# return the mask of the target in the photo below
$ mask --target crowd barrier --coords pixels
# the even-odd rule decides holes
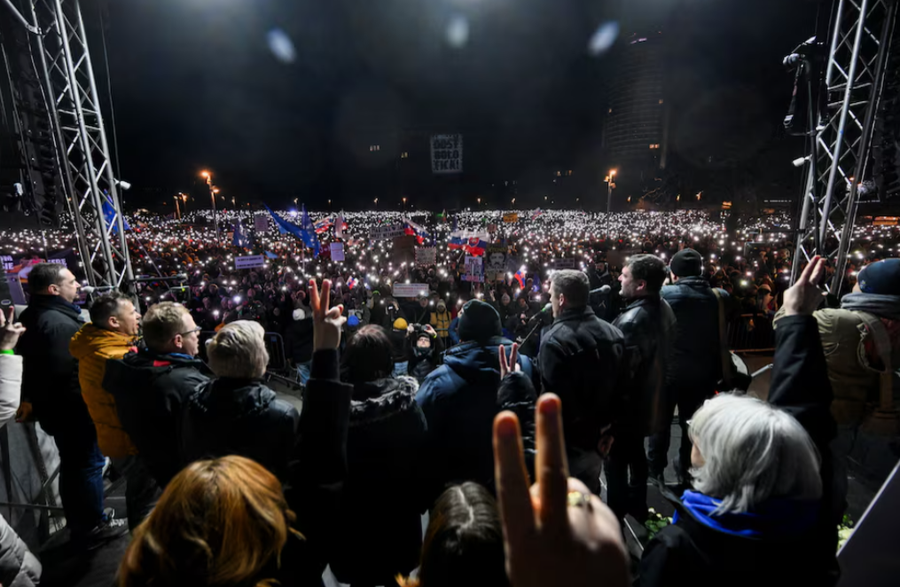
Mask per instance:
[[[755,314],[742,314],[731,321],[728,326],[727,331],[728,348],[733,351],[740,352],[774,352],[775,344],[774,331],[771,319],[763,315]]]

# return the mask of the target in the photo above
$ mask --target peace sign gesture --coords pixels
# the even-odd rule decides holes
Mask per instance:
[[[819,289],[818,285],[825,273],[826,261],[823,257],[815,256],[804,269],[793,286],[784,292],[784,305],[785,315],[812,315],[822,302],[824,293]]]
[[[5,315],[4,310],[0,309],[0,350],[12,350],[16,345],[21,334],[25,332],[25,327],[20,323],[14,321],[15,308],[10,305],[8,321]]]
[[[309,292],[310,304],[313,316],[314,332],[313,350],[335,350],[339,348],[341,337],[341,328],[347,319],[342,316],[343,310],[343,305],[339,305],[329,309],[331,286],[331,281],[327,279],[323,281],[320,294],[315,278],[309,281]]]
[[[562,424],[560,399],[555,394],[544,394],[537,403],[537,460],[535,468],[540,479],[529,489],[518,419],[511,411],[502,412],[495,418],[493,436],[497,492],[503,528],[507,572],[513,587],[546,587],[550,585],[624,587],[630,584],[628,560],[619,525],[613,513],[581,482],[568,476]]]
[[[512,372],[517,372],[521,371],[521,367],[518,361],[518,343],[514,343],[510,351],[509,359],[507,360],[506,352],[504,346],[500,344],[498,353],[499,355],[500,369],[501,379],[502,379]]]

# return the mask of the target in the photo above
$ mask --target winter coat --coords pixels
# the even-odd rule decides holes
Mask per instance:
[[[343,506],[334,523],[340,527],[341,547],[335,550],[330,561],[332,571],[341,583],[380,584],[399,574],[406,575],[417,566],[422,539],[418,485],[418,473],[427,430],[425,418],[415,399],[418,383],[410,377],[397,377],[354,385],[347,444],[348,475],[343,496]]]
[[[543,393],[552,392],[560,396],[564,407],[563,420],[567,447],[595,451],[603,428],[614,421],[621,403],[621,386],[627,375],[625,368],[625,338],[619,329],[596,317],[592,309],[588,307],[562,311],[544,335],[540,346],[539,361]]]
[[[473,341],[462,343],[444,353],[444,364],[431,373],[421,385],[416,397],[428,423],[427,462],[429,469],[426,473],[428,486],[426,493],[432,501],[441,493],[447,484],[471,480],[489,486],[493,479],[492,427],[494,418],[500,410],[497,394],[500,382],[498,346],[502,344],[509,352],[512,342],[501,337],[494,337],[481,343]],[[529,357],[519,356],[519,363],[525,375],[534,380],[535,372]]]
[[[900,365],[900,296],[891,296],[859,293],[846,295],[841,301],[841,309],[822,309],[814,313],[827,363],[829,377],[834,394],[831,411],[838,424],[852,425],[861,423],[865,416],[868,402],[878,402],[880,387],[880,374],[884,366],[874,342],[874,338],[861,313],[865,312],[882,323],[890,341],[892,369],[896,371]],[[775,323],[776,330],[785,313],[783,309],[776,314]],[[896,376],[893,382],[896,388]]]
[[[448,339],[450,326],[452,319],[451,315],[449,311],[446,311],[442,313],[438,312],[432,312],[430,316],[430,323],[440,338]]]
[[[521,371],[517,372],[510,372],[501,382],[498,391],[498,402],[501,411],[512,411],[517,415],[520,425],[526,466],[531,479],[536,479],[534,472],[534,466],[536,455],[535,407],[538,395],[530,377]]]
[[[773,499],[749,513],[713,515],[717,502],[707,496],[688,490],[680,501],[670,496],[676,507],[674,522],[660,531],[647,546],[640,562],[639,587],[658,587],[690,585],[694,587],[718,587],[725,585],[740,587],[794,587],[798,585],[821,587],[833,585],[833,579],[820,563],[815,547],[815,503]]]
[[[42,571],[42,566],[38,559],[31,553],[26,545],[4,518],[0,515],[0,585],[7,587],[33,587],[39,584]]]
[[[439,337],[431,337],[431,347],[428,349],[420,349],[416,346],[417,340],[409,339],[408,344],[408,374],[416,379],[420,383],[440,364],[441,356],[444,350],[443,340]]]
[[[287,358],[291,360],[296,364],[300,364],[310,362],[313,350],[313,322],[311,317],[307,317],[302,320],[294,320],[287,326],[284,338],[285,344],[285,353]]]
[[[23,360],[21,356],[0,354],[0,428],[14,418],[20,404],[21,387],[23,368]]]
[[[137,454],[137,450],[119,420],[114,396],[102,387],[108,359],[120,359],[132,349],[133,340],[128,336],[100,328],[92,324],[85,324],[74,336],[69,345],[70,352],[78,361],[79,380],[83,398],[96,428],[98,446],[104,455],[111,458],[122,458]]]
[[[668,424],[665,419],[667,400],[665,393],[666,376],[673,338],[675,334],[676,319],[668,303],[657,296],[635,299],[613,323],[624,335],[631,375],[623,418],[619,424],[644,437],[660,431]]]
[[[202,361],[184,354],[157,354],[145,349],[135,353],[129,353],[119,360],[113,359],[108,361],[102,387],[114,396],[119,420],[159,486],[163,488],[181,470],[183,463],[179,455],[180,447],[178,434],[181,416],[185,403],[199,385],[208,381],[210,373]]]
[[[671,359],[668,366],[667,383],[680,391],[694,389],[701,393],[705,390],[713,391],[722,374],[722,360],[719,324],[719,302],[708,281],[701,277],[682,277],[673,285],[663,286],[661,296],[670,306],[677,320],[675,328]],[[728,295],[725,291],[720,291],[724,304]]]
[[[277,399],[274,392],[258,380],[219,378],[203,383],[188,400],[180,429],[181,454],[185,465],[198,460],[229,455],[240,455],[254,460],[265,467],[283,481],[287,479],[287,470],[294,446],[299,420],[299,413],[291,404]]]
[[[64,300],[60,296],[44,295],[32,295],[28,307],[20,316],[20,321],[26,330],[19,339],[16,351],[23,357],[24,365],[22,388],[22,400],[32,402],[35,416],[41,423],[43,429],[50,434],[69,425],[84,425],[91,421],[80,392],[77,361],[69,352],[69,342],[83,324],[79,307]]]

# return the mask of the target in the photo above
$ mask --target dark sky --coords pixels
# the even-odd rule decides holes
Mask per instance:
[[[554,0],[132,0],[111,3],[106,23],[121,175],[136,186],[131,197],[139,199],[188,189],[201,169],[210,167],[224,192],[281,203],[298,196],[313,205],[341,191],[341,175],[358,172],[351,153],[355,143],[405,130],[463,130],[472,140],[490,143],[490,166],[525,167],[548,157],[541,144],[552,145],[554,156],[578,160],[601,133],[604,79],[610,74],[613,51],[596,57],[587,54],[588,39],[606,19],[622,20],[622,35],[639,23],[667,28],[678,63],[675,77],[685,103],[698,106],[678,113],[682,137],[676,139],[685,151],[714,149],[720,140],[752,151],[774,137],[790,98],[792,78],[780,65],[781,58],[815,31],[816,2],[793,0],[630,0],[625,14],[615,2]],[[275,58],[266,36],[277,27],[292,41],[296,56],[289,64]],[[454,18],[468,23],[466,44],[453,48],[446,32]],[[542,139],[530,149],[517,148],[523,132]],[[98,77],[102,77],[101,45],[92,44]],[[96,24],[98,11],[85,2],[85,19]]]

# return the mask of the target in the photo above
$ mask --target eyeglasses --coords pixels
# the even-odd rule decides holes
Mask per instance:
[[[188,335],[201,332],[202,328],[198,326],[198,327],[195,328],[189,331],[177,334],[185,338]]]

